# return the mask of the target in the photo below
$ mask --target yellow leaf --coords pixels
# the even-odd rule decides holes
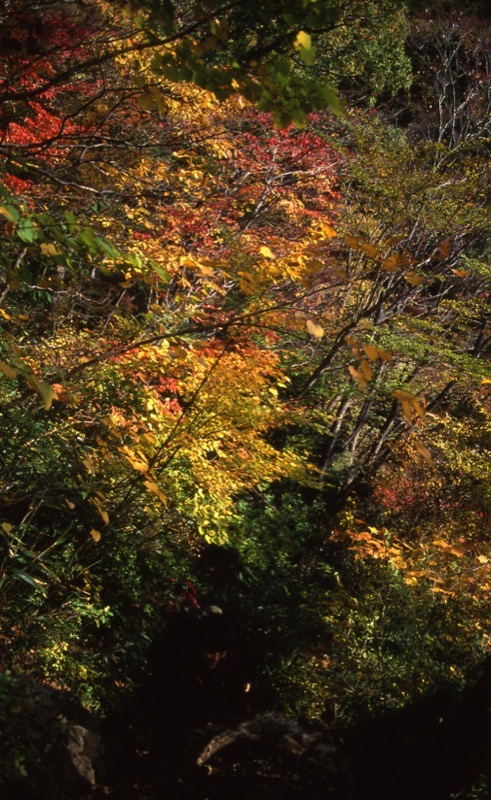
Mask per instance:
[[[296,36],[295,45],[298,48],[311,49],[311,35],[304,31],[300,31]]]
[[[7,220],[11,222],[15,223],[17,220],[15,216],[9,209],[4,206],[0,206],[0,214],[1,214],[6,217]]]
[[[392,352],[379,350],[379,356],[382,361],[387,362],[391,361],[393,356],[392,357]]]
[[[59,252],[56,247],[53,243],[42,243],[41,246],[41,250],[44,255],[46,255],[55,256],[59,254]]]
[[[15,379],[17,376],[17,371],[5,362],[1,360],[0,361],[0,371],[4,373],[7,377],[11,379]]]
[[[129,462],[134,469],[144,474],[149,471],[149,466],[144,457],[140,456],[128,447],[124,446],[118,449],[123,452]]]
[[[486,556],[481,554],[481,555],[478,556],[477,559],[481,564],[486,564],[489,562],[489,558]]]
[[[44,407],[46,410],[50,410],[53,400],[57,400],[57,394],[54,388],[50,384],[43,380],[39,380],[33,373],[27,373],[25,376],[27,382],[40,396],[44,403]]]
[[[107,512],[103,507],[99,500],[95,497],[91,499],[91,501],[96,508],[103,521],[106,525],[109,523],[109,516]]]
[[[337,236],[337,234],[336,230],[329,225],[327,224],[322,223],[321,225],[321,229],[322,233],[327,237],[325,238],[333,238]]]
[[[154,482],[149,480],[145,480],[144,484],[147,489],[157,495],[163,504],[166,505],[168,500],[161,490],[159,486]]]
[[[9,321],[13,319],[12,318],[4,309],[0,308],[0,313],[4,318],[5,319]]]
[[[170,346],[168,352],[168,354],[171,360],[182,359],[187,358],[188,352],[184,347],[180,346]]]
[[[94,529],[91,529],[90,531],[90,535],[95,542],[99,542],[101,538],[101,534],[98,530]]]
[[[275,259],[276,257],[273,253],[270,248],[266,246],[262,246],[259,251],[259,252],[263,257],[271,259]]]
[[[306,324],[306,328],[309,333],[316,338],[320,338],[324,335],[324,331],[322,327],[316,323],[311,320],[307,320]]]
[[[441,547],[447,550],[450,546],[445,540],[441,539],[434,539],[431,544]]]
[[[3,523],[2,524],[2,528],[5,533],[9,534],[13,531],[14,527],[12,524],[5,522]]]

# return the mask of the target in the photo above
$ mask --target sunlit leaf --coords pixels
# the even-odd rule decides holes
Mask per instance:
[[[26,373],[25,376],[26,381],[39,395],[43,401],[45,410],[50,410],[53,401],[57,399],[57,394],[53,386],[44,380],[40,380],[32,373]]]
[[[309,333],[314,337],[319,339],[323,337],[324,333],[323,328],[312,320],[307,320],[306,324],[306,328]]]
[[[165,505],[167,504],[167,498],[161,490],[157,483],[153,481],[147,480],[143,482],[147,489],[158,496],[162,503]]]
[[[266,246],[262,246],[259,251],[262,256],[269,259],[275,259],[276,257],[270,248]]]

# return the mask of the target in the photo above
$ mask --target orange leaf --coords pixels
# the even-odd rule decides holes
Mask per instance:
[[[360,363],[360,367],[362,372],[364,376],[367,381],[371,381],[373,376],[373,371],[371,366],[369,362],[363,359]]]
[[[370,361],[376,361],[379,357],[379,352],[380,352],[376,346],[372,345],[363,345],[363,348],[367,356]]]
[[[367,387],[367,381],[363,373],[358,371],[354,366],[350,365],[348,368],[350,373],[359,385],[363,389]]]

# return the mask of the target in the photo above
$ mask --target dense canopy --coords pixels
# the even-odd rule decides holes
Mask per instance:
[[[462,686],[489,649],[491,477],[490,163],[491,109],[491,22],[484,3],[405,4],[396,0],[262,0],[221,3],[187,1],[16,0],[0,7],[0,453],[0,578],[3,667],[77,692],[88,709],[104,716],[145,680],[149,644],[160,632],[182,582],[192,580],[204,601],[224,606],[236,617],[249,651],[256,707],[355,724],[380,710],[397,708],[440,686]],[[4,741],[8,779],[21,775],[26,745],[14,735]]]

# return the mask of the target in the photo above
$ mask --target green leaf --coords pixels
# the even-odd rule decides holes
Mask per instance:
[[[31,219],[23,219],[18,223],[17,233],[18,237],[24,242],[29,244],[33,242],[37,239],[39,235],[39,231]]]
[[[22,580],[29,585],[37,590],[41,590],[40,582],[35,580],[28,574],[20,570],[13,570],[14,575]]]

